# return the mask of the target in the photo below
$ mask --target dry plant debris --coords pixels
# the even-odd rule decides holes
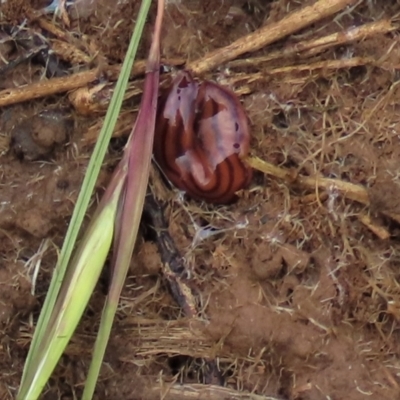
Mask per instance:
[[[214,207],[188,200],[166,186],[158,174],[152,174],[152,192],[164,205],[169,235],[185,261],[200,313],[185,317],[161,277],[162,263],[155,238],[144,225],[143,238],[136,250],[140,261],[130,269],[97,395],[99,399],[212,399],[223,398],[268,400],[398,398],[400,394],[399,362],[400,280],[400,225],[399,58],[398,39],[400,8],[397,1],[233,0],[222,1],[182,0],[168,4],[162,48],[166,69],[162,83],[167,86],[172,73],[185,64],[197,73],[231,86],[241,97],[251,120],[253,134],[251,164],[257,171],[250,187],[233,206]],[[69,22],[33,13],[31,2],[10,0],[0,27],[0,106],[0,283],[0,399],[13,399],[37,316],[79,188],[124,52],[140,2],[97,1],[97,11],[78,19],[71,9]],[[107,276],[106,271],[84,319],[43,399],[79,397],[99,317]],[[62,109],[75,121],[73,133],[42,159],[20,161],[10,149],[12,130],[47,108]],[[109,179],[136,113],[141,93],[143,63],[135,65],[122,116],[97,188],[99,195]],[[49,66],[28,51],[43,46],[52,50],[65,77],[47,77]],[[204,359],[215,359],[226,386],[204,384]],[[70,102],[84,93],[94,93],[85,109]],[[30,35],[43,37],[41,43],[30,48],[25,39]],[[149,36],[143,43],[141,58],[145,56]]]

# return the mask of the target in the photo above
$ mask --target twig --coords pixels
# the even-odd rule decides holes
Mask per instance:
[[[308,56],[315,55],[331,47],[353,42],[373,35],[387,33],[396,29],[389,20],[381,20],[353,28],[343,32],[342,31],[319,38],[307,41],[303,41],[292,44],[282,49],[272,52],[265,56],[248,58],[231,61],[228,66],[232,68],[240,68],[248,66],[256,66],[274,60],[297,55],[302,52],[307,52],[302,56]]]
[[[313,189],[317,188],[319,189],[330,190],[334,189],[337,190],[346,198],[360,203],[369,206],[370,202],[367,189],[359,185],[337,179],[318,177],[312,177],[296,175],[292,172],[283,168],[275,166],[257,157],[249,157],[245,160],[251,167],[266,174],[276,177],[285,181],[290,184],[297,184],[306,188]],[[362,216],[360,220],[365,225],[375,234],[382,239],[387,239],[390,235],[385,229],[372,223],[368,216]],[[390,218],[400,224],[400,215],[398,214],[382,210],[378,210],[384,215]]]
[[[46,30],[53,35],[59,39],[64,40],[68,42],[75,42],[76,40],[70,33],[57,27],[50,21],[46,18],[44,17],[40,17],[36,19],[34,15],[31,15],[31,21],[33,18],[37,24],[43,29]]]
[[[318,69],[335,69],[350,68],[362,65],[369,65],[377,63],[373,58],[365,57],[355,57],[353,58],[334,60],[327,60],[315,62],[316,63],[298,65],[276,68],[266,71],[266,73],[271,74],[287,73],[305,71],[313,70]]]
[[[262,172],[282,179],[291,184],[298,184],[304,187],[312,189],[318,188],[327,190],[334,188],[342,193],[343,196],[351,200],[367,205],[369,204],[369,198],[367,190],[364,187],[337,179],[315,177],[297,176],[285,169],[280,167],[277,167],[257,157],[249,157],[246,161],[251,167]]]
[[[26,101],[60,93],[69,91],[85,85],[97,79],[99,73],[99,69],[93,69],[88,71],[80,72],[70,76],[58,78],[54,78],[47,80],[43,80],[20,87],[0,91],[0,107],[2,107]]]
[[[245,53],[258,50],[265,46],[283,38],[309,25],[340,11],[347,6],[354,4],[357,0],[319,0],[314,5],[305,7],[289,15],[280,21],[263,27],[250,34],[243,37],[223,48],[218,49],[210,53],[204,57],[187,65],[187,68],[195,74],[200,75]]]
[[[261,72],[250,73],[246,74],[236,74],[224,80],[225,84],[230,85],[234,85],[240,82],[252,83],[264,79],[269,75],[288,74],[295,72],[309,71],[321,69],[331,70],[356,67],[362,65],[372,65],[386,69],[386,67],[378,62],[374,59],[369,57],[354,57],[352,58],[347,58],[335,60],[324,60],[311,63],[287,66],[269,69],[265,69]],[[395,70],[400,69],[400,64],[392,65],[391,66],[391,70]],[[237,94],[241,94],[240,88],[234,90]],[[249,93],[247,87],[245,93]]]
[[[146,60],[139,60],[134,63],[131,74],[131,78],[144,74],[145,70]],[[173,58],[169,59],[161,58],[160,65],[175,66],[180,66],[185,64],[185,60],[180,58]],[[111,80],[117,79],[119,75],[121,67],[120,65],[116,65],[107,67],[107,74]]]
[[[109,80],[117,80],[121,67],[120,65],[107,67],[102,70],[100,68],[96,68],[86,71],[77,73],[69,76],[58,78],[54,78],[44,81],[35,82],[22,87],[7,89],[0,91],[0,107],[6,106],[30,100],[66,92],[80,88],[98,79],[103,71]],[[133,65],[131,74],[131,78],[145,74],[145,62],[140,60]],[[161,60],[169,65],[177,65],[182,64],[182,59],[174,59],[170,60]]]
[[[390,233],[382,226],[380,226],[374,223],[371,219],[369,215],[365,214],[360,214],[358,217],[361,222],[382,240],[386,240],[390,238]]]
[[[74,45],[68,42],[61,40],[56,39],[52,39],[50,42],[50,46],[56,55],[63,60],[67,61],[74,65],[81,64],[85,64],[83,65],[89,64],[92,60],[90,56],[80,49]]]
[[[46,31],[58,39],[53,39],[49,41],[58,40],[64,42],[67,46],[71,48],[75,48],[74,53],[78,53],[82,52],[85,54],[87,53],[91,59],[97,54],[97,50],[92,48],[93,46],[89,45],[82,37],[78,38],[74,36],[67,30],[62,30],[57,26],[50,20],[44,17],[37,18],[34,14],[30,16],[31,21],[35,21],[41,29]]]
[[[310,71],[321,69],[328,70],[333,70],[346,68],[350,68],[362,65],[376,65],[376,61],[374,59],[365,57],[354,57],[354,58],[334,60],[326,60],[313,63],[288,66],[270,69],[265,69],[261,72],[242,74],[236,74],[224,80],[225,84],[232,86],[239,83],[246,83],[248,84],[262,80],[271,75],[284,74],[288,74],[297,72]],[[236,94],[240,94],[240,88],[234,90]],[[397,69],[394,65],[392,69]],[[247,87],[245,92],[248,93]]]
[[[168,229],[168,225],[164,215],[165,206],[157,199],[150,184],[150,189],[147,195],[144,210],[151,220],[151,228],[154,232],[157,238],[156,242],[162,261],[162,270],[164,277],[168,282],[172,294],[174,299],[182,309],[186,316],[193,319],[199,315],[200,311],[199,292],[190,283],[189,277],[190,273],[172,238],[169,233]],[[223,378],[220,372],[216,361],[212,358],[205,359],[204,377],[205,383],[211,383],[217,381],[223,384]]]
[[[156,236],[156,242],[163,264],[162,268],[164,276],[168,282],[174,299],[184,311],[186,316],[194,318],[198,313],[198,301],[196,301],[195,295],[187,283],[187,277],[189,274],[185,265],[182,257],[177,249],[173,240],[168,231],[168,226],[164,216],[164,208],[154,196],[151,190],[147,194],[144,210],[150,219],[150,227],[154,232]]]
[[[367,205],[369,204],[369,198],[367,190],[363,187],[349,182],[342,181],[338,179],[311,177],[298,176],[295,181],[302,186],[314,189],[318,187],[320,189],[330,190],[334,189],[339,191],[345,198]]]

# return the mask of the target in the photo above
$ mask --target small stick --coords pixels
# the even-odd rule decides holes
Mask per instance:
[[[93,59],[83,51],[74,45],[68,42],[62,40],[56,39],[50,39],[50,46],[56,55],[63,60],[67,61],[74,65],[79,64],[85,64],[83,65],[89,64]]]
[[[196,298],[200,297],[197,289],[191,287],[189,279],[190,273],[171,236],[168,231],[168,226],[164,216],[164,211],[165,207],[157,200],[151,188],[147,195],[144,210],[150,218],[151,222],[151,228],[156,235],[156,242],[162,261],[162,270],[164,277],[168,282],[171,293],[174,299],[182,309],[187,317],[196,318],[200,311],[199,302]],[[206,383],[210,383],[216,380],[223,384],[223,379],[215,359],[204,359],[206,368],[204,370]]]
[[[134,63],[131,74],[131,78],[142,75],[145,73],[146,60],[139,60]],[[120,74],[121,65],[115,65],[107,67],[107,76],[112,80],[116,80]],[[185,60],[180,58],[173,58],[169,59],[161,58],[161,64],[169,66],[180,66],[185,64]]]
[[[105,73],[110,80],[117,80],[121,67],[119,64],[118,66],[105,67],[103,70],[96,68],[90,70],[77,73],[69,76],[58,78],[54,78],[47,80],[43,80],[26,85],[22,87],[7,89],[0,91],[0,107],[6,106],[26,101],[73,90],[80,88],[98,79],[102,71]],[[145,74],[145,62],[140,60],[134,64],[132,71],[131,77]],[[182,59],[173,59],[171,60],[162,60],[165,64],[172,65],[178,65],[182,64]]]
[[[234,85],[240,82],[252,83],[264,79],[270,75],[283,74],[288,74],[296,72],[311,71],[319,69],[332,70],[347,68],[350,68],[362,65],[376,65],[376,60],[366,57],[354,57],[349,59],[329,60],[320,61],[313,63],[288,66],[270,69],[265,69],[261,72],[258,72],[246,74],[235,74],[234,76],[225,79],[225,83],[229,85]],[[392,69],[396,69],[395,65]]]
[[[168,225],[164,215],[164,207],[155,197],[151,190],[147,193],[144,211],[150,218],[150,227],[154,232],[156,236],[156,242],[163,264],[162,269],[164,277],[168,281],[173,298],[183,310],[186,316],[193,318],[197,316],[198,312],[198,302],[195,296],[196,294],[187,284],[189,273],[183,259],[175,245],[174,241],[168,231]]]
[[[254,169],[283,180],[291,184],[298,184],[304,187],[312,189],[318,188],[319,189],[329,190],[336,189],[346,198],[360,203],[369,206],[370,202],[367,189],[359,185],[337,179],[318,177],[312,177],[296,175],[290,171],[284,168],[278,167],[257,157],[246,157],[246,163]],[[381,227],[373,226],[370,220],[365,217],[362,217],[361,222],[367,226],[378,236],[383,239],[387,238],[388,233]],[[384,215],[399,223],[400,223],[400,214],[398,214],[383,210],[378,210]]]
[[[40,17],[34,20],[43,29],[47,31],[59,39],[64,40],[68,42],[72,42],[70,41],[76,42],[76,39],[69,33],[59,28],[47,19],[43,17]],[[32,16],[32,20],[36,17]]]
[[[362,65],[369,65],[377,63],[373,58],[365,57],[354,57],[349,59],[329,60],[319,61],[314,63],[297,65],[278,68],[275,68],[265,72],[269,74],[287,73],[305,71],[313,70],[318,69],[335,69],[350,68]]]
[[[245,160],[251,167],[262,172],[284,180],[289,183],[295,184],[297,183],[307,188],[314,189],[316,188],[328,190],[334,188],[342,193],[344,197],[358,202],[367,205],[369,204],[369,198],[367,190],[362,186],[336,179],[315,177],[295,176],[289,171],[283,168],[275,166],[257,157],[250,157]]]
[[[342,181],[338,179],[327,178],[311,177],[298,176],[295,181],[295,182],[300,184],[302,186],[315,189],[316,188],[328,190],[335,189],[341,192],[344,197],[358,202],[362,204],[369,205],[369,198],[367,190],[363,187],[359,185],[348,182]]]
[[[369,215],[365,214],[362,214],[358,216],[359,220],[369,229],[382,240],[386,240],[390,238],[390,233],[382,226],[378,225],[372,221]]]
[[[290,65],[286,67],[273,68],[268,70],[266,69],[261,72],[255,72],[251,74],[238,74],[224,80],[231,85],[244,81],[248,83],[256,82],[270,75],[285,74],[289,74],[294,72],[311,71],[318,69],[337,69],[357,67],[361,65],[375,65],[377,60],[367,57],[354,57],[340,60],[330,60],[318,61],[314,63],[308,64]]]
[[[276,166],[261,159],[257,157],[248,157],[246,160],[247,164],[253,168],[266,174],[276,177],[285,181],[289,182],[293,181],[293,175],[287,170],[283,168]]]
[[[35,21],[42,30],[45,30],[58,39],[52,39],[55,40],[59,40],[67,43],[71,47],[75,47],[75,52],[77,53],[82,51],[90,54],[90,58],[94,58],[97,53],[96,49],[91,48],[91,46],[86,42],[84,38],[77,38],[73,36],[69,31],[63,30],[58,27],[51,21],[44,17],[40,17],[38,18],[33,15],[30,18]]]
[[[99,69],[93,69],[88,71],[80,72],[70,76],[57,78],[53,78],[48,80],[43,80],[19,87],[0,91],[0,107],[2,107],[42,97],[69,91],[80,87],[92,82],[98,78],[99,73]]]
[[[282,49],[272,52],[265,56],[242,59],[232,61],[227,65],[232,68],[240,68],[248,66],[256,66],[273,60],[297,55],[302,52],[306,52],[307,56],[315,55],[331,47],[341,45],[363,39],[370,36],[387,33],[393,31],[395,28],[388,19],[369,23],[353,28],[343,32],[338,32],[319,38],[307,41],[303,41],[292,44]]]
[[[305,7],[289,15],[278,22],[267,25],[237,40],[226,47],[215,50],[204,57],[188,64],[187,68],[197,75],[200,75],[216,67],[236,58],[244,53],[256,51],[301,29],[309,25],[338,12],[347,6],[354,4],[357,0],[319,0],[314,5]]]

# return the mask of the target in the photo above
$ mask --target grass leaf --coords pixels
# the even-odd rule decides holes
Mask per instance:
[[[20,389],[17,400],[27,400],[25,395],[34,381],[37,367],[41,361],[43,345],[48,332],[48,326],[53,313],[55,304],[57,300],[76,241],[84,217],[111,137],[118,117],[136,53],[150,5],[151,0],[143,0],[134,31],[115,90],[108,109],[103,126],[89,163],[78,199],[75,207],[58,261],[54,271],[50,286],[38,321],[24,368]],[[28,399],[33,400],[33,396]]]
[[[113,261],[113,272],[109,290],[102,316],[99,330],[96,341],[93,357],[83,395],[82,400],[90,400],[93,395],[111,330],[119,299],[131,260],[142,213],[149,176],[153,145],[158,94],[159,80],[160,34],[164,8],[164,0],[159,0],[155,32],[147,64],[143,95],[140,110],[129,141],[125,150],[127,157],[128,172],[125,192],[121,203],[120,218],[117,219]]]

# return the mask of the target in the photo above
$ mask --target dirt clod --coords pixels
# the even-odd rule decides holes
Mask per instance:
[[[18,158],[28,161],[33,161],[46,158],[50,156],[56,145],[60,144],[66,141],[71,129],[71,122],[65,114],[61,112],[52,110],[44,110],[38,114],[23,120],[15,126],[11,133],[11,148]]]

